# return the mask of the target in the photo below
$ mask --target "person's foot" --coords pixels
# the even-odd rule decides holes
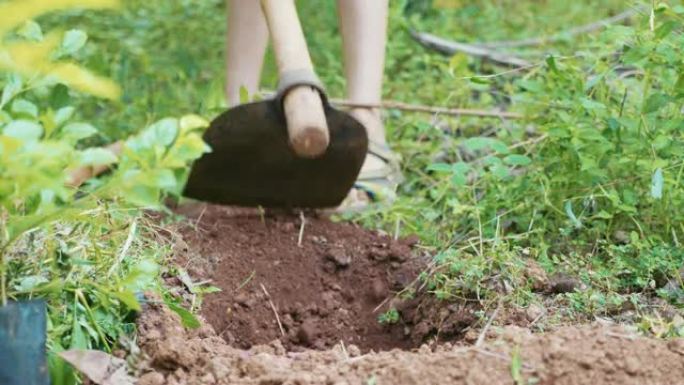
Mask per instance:
[[[403,178],[399,166],[400,159],[389,147],[385,140],[384,129],[378,110],[363,108],[354,108],[348,112],[361,123],[366,129],[369,139],[368,153],[356,182],[349,194],[337,210],[345,212],[362,210],[373,203],[391,203],[396,197],[396,188]]]

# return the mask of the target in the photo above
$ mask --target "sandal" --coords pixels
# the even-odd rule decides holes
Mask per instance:
[[[380,144],[373,142],[369,142],[369,147],[367,156],[361,171],[354,186],[345,199],[334,211],[347,213],[352,212],[358,212],[363,210],[372,204],[388,204],[393,202],[397,198],[396,191],[397,187],[403,180],[399,165],[401,159],[385,144]]]

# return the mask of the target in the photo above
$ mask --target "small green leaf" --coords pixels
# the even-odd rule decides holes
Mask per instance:
[[[488,85],[490,84],[490,80],[489,79],[484,77],[475,76],[468,79],[473,83],[483,85]]]
[[[448,66],[449,71],[452,75],[455,74],[462,74],[466,72],[468,68],[468,63],[469,59],[468,56],[462,53],[457,53],[450,58]]]
[[[596,218],[606,219],[610,219],[613,218],[613,214],[606,212],[608,211],[602,210],[595,215]]]
[[[522,374],[522,360],[520,352],[520,347],[516,346],[511,354],[510,364],[511,376],[514,381],[515,385],[526,385]]]
[[[157,187],[163,190],[174,189],[177,185],[177,181],[175,176],[172,170],[166,169],[161,169],[157,170],[149,174],[149,184],[152,186]]]
[[[510,153],[510,151],[507,145],[503,142],[499,140],[495,139],[491,139],[490,144],[491,149],[495,151],[500,154],[506,154]]]
[[[454,173],[451,178],[451,183],[456,186],[465,186],[467,183],[467,179],[465,175],[464,174],[460,174]]]
[[[462,162],[457,162],[452,165],[452,171],[455,173],[464,173],[468,172],[471,168],[471,167],[468,163]]]
[[[145,259],[136,264],[121,282],[121,285],[131,292],[135,292],[145,290],[154,284],[155,280],[159,274],[160,266],[152,260]]]
[[[80,154],[79,165],[84,166],[103,166],[111,164],[116,163],[118,159],[115,154],[108,150],[103,148],[89,148],[84,150]]]
[[[530,164],[532,160],[528,157],[523,155],[516,154],[512,154],[507,156],[503,159],[505,163],[511,166],[525,166]]]
[[[581,105],[586,109],[590,111],[598,111],[605,110],[606,108],[605,104],[587,98],[583,98],[581,102]]]
[[[11,74],[7,76],[7,80],[3,88],[2,95],[0,99],[0,110],[15,96],[22,90],[23,84],[22,80],[17,74]]]
[[[38,275],[32,275],[30,276],[22,277],[17,285],[15,285],[15,289],[19,292],[26,293],[30,292],[38,286],[48,282],[48,281],[45,277]]]
[[[112,294],[131,310],[138,312],[142,310],[140,304],[133,293],[129,291],[121,291],[119,292],[112,292]]]
[[[490,138],[480,137],[473,137],[475,138],[470,138],[464,141],[463,144],[465,147],[472,151],[475,151],[483,149],[491,145],[492,140]]]
[[[60,126],[67,122],[73,115],[75,111],[75,108],[71,106],[67,106],[61,108],[56,111],[54,118],[54,123],[58,126]]]
[[[430,164],[426,169],[427,171],[446,172],[451,172],[452,170],[452,165],[445,163],[433,163],[435,164]]]
[[[684,72],[680,72],[680,73],[675,84],[674,89],[679,91],[680,95],[683,93],[684,93]]]
[[[0,110],[0,127],[6,123],[11,121],[12,119],[12,118],[7,112]]]
[[[11,107],[11,111],[16,115],[25,115],[32,118],[37,118],[38,114],[38,107],[30,101],[23,99],[15,99]]]
[[[202,139],[199,135],[193,134],[191,135],[187,135],[178,139],[174,144],[165,158],[163,165],[165,167],[172,168],[185,167],[187,161],[188,162],[198,158],[205,153],[211,152],[209,147]]]
[[[545,61],[547,65],[552,71],[557,73],[558,71],[557,64],[556,66],[556,61],[553,55],[548,55]]]
[[[533,93],[540,93],[544,91],[544,86],[542,82],[535,80],[522,80],[518,82],[518,85],[524,89],[524,90],[529,91]]]
[[[75,53],[83,47],[86,43],[88,38],[86,33],[81,30],[73,29],[66,32],[63,39],[59,50],[60,56],[66,56],[71,55]]]
[[[490,155],[482,159],[483,164],[490,167],[503,165],[503,162],[498,156]]]
[[[189,311],[178,305],[170,301],[165,300],[166,305],[173,311],[178,314],[181,319],[182,323],[184,327],[192,329],[196,329],[200,327],[200,323],[196,317]]]
[[[155,206],[159,204],[160,191],[159,188],[137,184],[129,189],[123,197],[129,202],[136,205],[145,207],[148,206]]]
[[[179,128],[179,123],[177,119],[173,118],[165,118],[154,123],[146,130],[150,137],[145,139],[154,141],[151,143],[146,143],[153,146],[157,145],[168,146],[175,141]]]
[[[24,120],[16,120],[12,121],[5,126],[3,130],[4,135],[14,138],[22,140],[26,142],[34,142],[40,139],[43,133],[43,127],[37,123],[32,121]]]
[[[671,99],[670,97],[661,93],[657,93],[650,96],[649,97],[646,102],[643,109],[643,113],[646,114],[652,113],[657,111],[665,106],[670,103]]]
[[[98,131],[95,127],[90,124],[86,123],[74,122],[75,123],[70,123],[65,126],[64,127],[61,132],[63,138],[76,141],[89,137],[97,133]]]
[[[462,162],[458,162],[452,165],[452,176],[451,180],[454,185],[459,186],[465,186],[467,183],[467,173],[471,167],[466,163]]]
[[[661,168],[657,168],[654,173],[652,177],[651,186],[651,197],[658,200],[662,198],[663,186],[664,182],[663,177],[663,172]]]
[[[504,179],[510,176],[510,172],[508,168],[501,164],[497,164],[490,167],[490,171],[498,178],[500,179]]]
[[[662,39],[671,33],[674,29],[678,27],[679,23],[676,22],[672,20],[671,20],[664,23],[658,27],[655,31],[655,35],[657,39]]]
[[[75,321],[72,328],[70,345],[70,349],[87,349],[88,347],[87,339],[85,334],[83,331],[82,327],[79,322]]]
[[[590,76],[584,86],[584,91],[587,92],[596,86],[599,82],[603,81],[603,80],[605,76],[604,74],[600,74],[598,75]]]
[[[203,294],[208,294],[222,292],[222,289],[218,287],[214,286],[208,286],[204,287],[205,286],[196,289]]]
[[[38,42],[43,40],[43,35],[42,30],[39,24],[32,20],[28,20],[16,31],[18,35],[26,39],[31,41]]]
[[[49,103],[52,108],[55,109],[61,108],[66,106],[70,103],[71,99],[69,92],[69,88],[65,85],[61,83],[58,83],[51,89],[49,97]]]
[[[202,128],[209,127],[209,122],[203,118],[197,115],[190,115],[186,115],[180,118],[179,123],[180,129],[183,134]]]

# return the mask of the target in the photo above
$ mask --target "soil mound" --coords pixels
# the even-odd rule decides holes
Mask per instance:
[[[303,348],[325,349],[341,342],[359,347],[362,351],[416,347],[437,331],[434,323],[439,322],[439,329],[456,334],[476,319],[467,309],[456,309],[437,321],[432,317],[417,313],[418,301],[401,301],[394,299],[395,295],[412,283],[426,264],[410,249],[416,241],[411,239],[398,240],[345,223],[336,223],[312,216],[301,217],[297,215],[237,213],[230,208],[208,206],[189,215],[192,225],[181,230],[182,236],[198,257],[188,263],[191,274],[199,279],[208,279],[223,291],[206,296],[202,308],[202,314],[220,336],[233,346],[245,349],[279,339],[286,349],[295,350]],[[394,324],[378,323],[378,317],[394,306],[401,309],[400,317]]]
[[[326,385],[389,384],[398,385],[423,384],[507,385],[512,384],[565,385],[595,384],[600,385],[652,385],[681,384],[684,377],[684,338],[670,341],[647,339],[615,326],[596,325],[584,327],[567,327],[548,334],[534,335],[525,329],[514,327],[493,330],[488,341],[479,347],[439,346],[434,352],[425,347],[413,352],[397,350],[361,355],[358,350],[346,348],[341,344],[328,351],[287,352],[279,341],[242,350],[230,346],[207,325],[198,330],[190,331],[183,329],[177,316],[158,304],[149,304],[138,321],[139,343],[143,353],[138,385],[182,385],[273,384]]]

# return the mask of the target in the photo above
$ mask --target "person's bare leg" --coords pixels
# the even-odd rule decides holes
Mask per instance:
[[[338,0],[338,5],[340,20],[340,27],[342,35],[347,83],[347,96],[351,101],[363,103],[377,103],[381,102],[388,16],[388,0]],[[386,142],[384,127],[377,109],[354,109],[350,112],[366,126],[370,140],[383,146]]]
[[[240,88],[245,86],[250,96],[258,91],[263,63],[264,54],[268,43],[268,29],[258,0],[226,0],[227,9],[226,70],[226,95],[230,107],[240,103]]]
[[[381,100],[387,32],[389,0],[338,0],[338,5],[343,43],[345,69],[347,81],[347,96],[352,101],[361,103],[378,104]],[[396,187],[402,178],[396,155],[392,153],[387,145],[384,128],[379,110],[371,108],[353,108],[348,112],[366,127],[369,139],[369,150],[354,189],[350,193],[340,209],[347,210],[363,209],[370,201],[390,201],[394,199]]]

